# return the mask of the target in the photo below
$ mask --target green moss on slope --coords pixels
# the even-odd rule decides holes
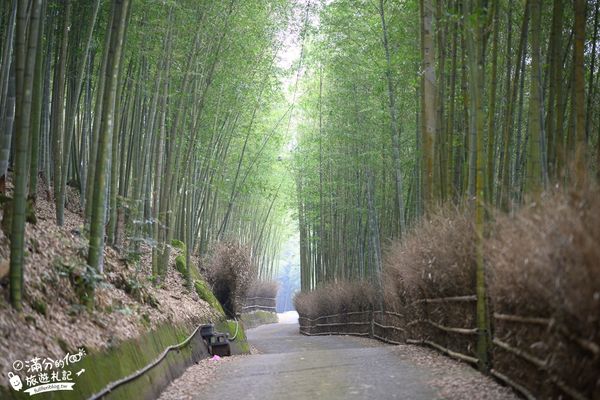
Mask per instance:
[[[169,346],[182,342],[190,333],[187,328],[164,325],[154,331],[145,334],[138,338],[121,343],[105,351],[88,354],[78,363],[66,369],[72,372],[74,385],[73,391],[62,391],[50,392],[35,396],[41,399],[56,400],[84,399],[101,390],[108,384],[131,374],[139,370],[153,361]],[[176,377],[180,375],[187,367],[208,354],[201,338],[197,334],[190,343],[177,351],[169,352],[164,360],[145,374],[134,380],[113,390],[106,398],[119,400],[156,398],[164,387]],[[17,392],[5,387],[0,387],[0,399],[18,400],[31,398],[23,391]],[[75,376],[75,372],[86,370],[79,376]],[[77,351],[71,350],[71,354]]]
[[[225,314],[221,304],[216,298],[208,286],[207,283],[200,279],[194,280],[194,286],[196,291],[200,298],[209,303],[210,306],[212,307],[224,316]]]

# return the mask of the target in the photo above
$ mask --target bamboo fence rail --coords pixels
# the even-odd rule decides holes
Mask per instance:
[[[270,312],[276,312],[276,298],[256,297],[246,298],[245,304],[242,308],[243,312],[249,312],[256,311],[260,310]]]
[[[405,314],[383,310],[375,310],[333,314],[311,318],[300,316],[300,333],[310,336],[339,335],[367,336],[393,345],[408,344],[426,345],[448,356],[474,365],[478,365],[478,358],[450,349],[426,337],[420,339],[406,338],[400,341],[390,332],[397,332],[406,335],[411,327],[420,324],[424,324],[443,332],[473,337],[478,334],[477,328],[452,327],[437,322],[429,318],[423,318],[410,321],[404,323]],[[577,336],[571,332],[567,328],[556,323],[555,319],[496,313],[492,317],[497,321],[504,321],[510,323],[528,325],[535,325],[546,328],[550,332],[556,332],[577,345],[597,360],[600,355],[600,347],[597,343]],[[557,376],[551,369],[549,358],[541,359],[527,351],[517,348],[498,337],[492,337],[492,344],[494,348],[508,353],[527,362],[537,369],[543,372],[553,384],[569,397],[578,400],[584,400],[589,399],[576,389],[570,386]],[[497,368],[491,368],[489,374],[517,391],[526,399],[534,399],[528,382],[524,383],[518,382]],[[440,298],[422,299],[416,301],[411,304],[423,304],[425,308],[430,304],[445,304],[467,302],[476,302],[476,296],[471,295]],[[350,326],[365,326],[370,325],[370,332],[350,332]],[[364,321],[340,321],[339,318],[347,318],[352,315],[363,315]],[[399,324],[395,324],[383,318],[387,315],[399,319]],[[335,328],[340,330],[330,329],[326,332],[310,332],[314,328]]]

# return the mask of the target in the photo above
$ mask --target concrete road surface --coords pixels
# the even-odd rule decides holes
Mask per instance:
[[[373,340],[343,336],[329,336],[309,337],[298,334],[297,314],[281,315],[283,323],[260,326],[247,332],[249,341],[261,353],[256,355],[235,357],[214,367],[217,362],[212,361],[210,377],[206,377],[192,367],[174,385],[198,386],[193,393],[176,392],[168,389],[160,399],[185,398],[213,400],[234,399],[286,400],[307,399],[412,399],[419,400],[449,398],[490,399],[516,399],[508,389],[499,386],[470,367],[450,360],[430,350],[414,346],[389,346]]]

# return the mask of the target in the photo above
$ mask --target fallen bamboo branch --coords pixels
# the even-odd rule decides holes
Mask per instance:
[[[391,329],[403,332],[406,332],[406,330],[402,328],[388,325],[383,325],[375,321],[374,320],[374,325],[376,325],[380,327],[380,328],[387,329]]]
[[[464,296],[456,296],[439,298],[425,299],[419,299],[412,303],[413,304],[427,303],[428,304],[434,303],[457,302],[473,302],[477,300],[476,295],[468,295]]]
[[[527,352],[517,348],[513,347],[497,338],[493,338],[493,344],[507,351],[512,353],[517,356],[535,365],[539,368],[543,370],[547,370],[547,360],[543,360],[543,361]]]

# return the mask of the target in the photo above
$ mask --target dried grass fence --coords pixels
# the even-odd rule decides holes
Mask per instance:
[[[246,313],[260,310],[275,313],[276,311],[276,298],[264,297],[251,297],[247,298],[243,307],[242,308],[242,312]]]
[[[494,313],[492,322],[493,330],[491,375],[514,389],[526,398],[549,398],[598,399],[599,390],[595,383],[598,378],[598,362],[600,358],[600,347],[595,343],[577,336],[551,319]],[[405,306],[402,310],[390,311],[385,310],[348,312],[310,318],[304,314],[300,316],[300,333],[311,336],[324,335],[347,335],[369,337],[391,344],[409,344],[426,345],[451,357],[476,366],[478,362],[475,351],[477,338],[476,319],[476,295],[466,295],[441,298],[420,299]]]
[[[600,245],[600,190],[593,188],[579,192],[561,191],[544,194],[543,201],[523,208],[514,215],[496,214],[489,227],[490,232],[484,243],[491,342],[489,348],[489,373],[527,397],[589,399],[600,400]],[[367,336],[391,343],[409,343],[426,345],[469,364],[477,364],[477,346],[475,282],[475,234],[468,211],[446,208],[430,216],[400,241],[392,243],[385,253],[383,284],[381,292],[367,282],[334,282],[296,296],[295,305],[301,316],[301,331],[306,334],[350,334]]]

